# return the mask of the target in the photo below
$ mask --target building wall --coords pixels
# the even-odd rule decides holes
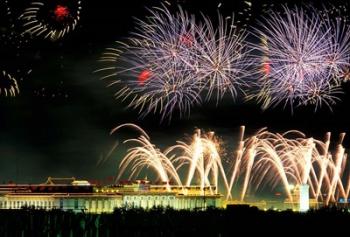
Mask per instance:
[[[179,210],[180,209],[193,209],[211,207],[221,207],[220,196],[206,196],[205,198],[200,196],[181,196],[174,194],[160,195],[134,194],[114,195],[106,196],[102,195],[80,196],[58,196],[42,195],[40,196],[28,195],[22,194],[24,195],[8,195],[0,197],[0,209],[19,209],[23,207],[33,207],[39,209],[55,209],[70,210],[78,212],[84,211],[92,213],[113,212],[114,209],[123,207],[128,208],[137,208],[150,209],[156,207],[168,207]]]
[[[211,207],[221,207],[221,202],[219,196],[202,197],[203,196],[189,196],[167,195],[124,195],[123,198],[123,206],[127,208],[134,208],[132,207],[148,209],[155,207],[169,207],[175,209],[193,209]]]
[[[121,207],[122,205],[121,197],[102,197],[104,196],[96,197],[76,197],[70,196],[64,197],[42,196],[20,195],[9,195],[4,197],[0,197],[0,209],[20,209],[24,207],[32,207],[38,209],[55,209],[70,210],[80,212],[82,211],[96,213],[108,212],[112,212],[117,207]]]
[[[56,205],[55,199],[45,196],[35,196],[37,197],[29,196],[9,196],[7,197],[1,197],[0,200],[0,209],[19,209],[26,206],[28,207],[32,207],[46,209],[51,209],[55,207]]]

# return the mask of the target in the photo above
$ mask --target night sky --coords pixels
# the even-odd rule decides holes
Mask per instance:
[[[239,125],[246,125],[248,134],[253,134],[258,128],[266,127],[275,132],[281,132],[293,129],[303,131],[306,135],[321,139],[327,131],[332,132],[334,141],[340,132],[349,132],[350,114],[348,110],[350,103],[350,84],[344,84],[344,93],[341,97],[342,101],[333,107],[333,113],[325,107],[315,112],[312,107],[296,109],[293,114],[281,106],[263,111],[255,102],[243,103],[243,99],[235,102],[227,98],[218,105],[208,103],[193,109],[189,118],[180,119],[176,117],[169,123],[160,123],[159,115],[151,115],[139,120],[137,111],[125,109],[126,103],[114,99],[115,87],[107,88],[107,82],[99,80],[100,76],[93,72],[103,66],[97,61],[106,48],[113,45],[114,40],[123,40],[133,30],[135,17],[143,19],[147,13],[146,7],[159,6],[160,1],[142,0],[113,1],[109,0],[82,0],[82,13],[77,29],[62,39],[54,42],[38,38],[22,39],[18,36],[21,30],[21,26],[17,18],[29,4],[28,0],[8,0],[12,15],[8,16],[4,0],[0,0],[1,13],[0,69],[8,71],[18,79],[20,94],[15,97],[0,97],[0,182],[43,182],[47,176],[59,177],[72,176],[87,179],[101,179],[116,174],[118,162],[125,153],[125,147],[118,148],[104,164],[97,165],[99,159],[107,154],[116,141],[131,137],[136,137],[137,133],[125,129],[121,134],[109,136],[111,128],[124,123],[136,123],[147,131],[156,145],[163,148],[191,134],[196,127],[208,130],[213,130],[226,142],[229,149],[236,147]],[[208,1],[192,0],[170,1],[173,5],[178,3],[191,12],[216,16],[217,6],[221,2],[221,12],[225,15],[240,11],[243,6],[243,1],[222,0]],[[253,4],[253,14],[250,24],[254,25],[261,16],[262,4],[273,2],[256,0]],[[344,147],[350,147],[350,138],[344,140]],[[308,3],[305,1],[287,1],[295,4]],[[18,43],[19,40],[27,40],[27,43]],[[15,38],[9,36],[12,32]]]

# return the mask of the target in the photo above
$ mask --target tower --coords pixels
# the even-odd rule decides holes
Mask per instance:
[[[291,185],[289,188],[291,192],[291,199],[286,199],[284,203],[291,207],[295,211],[303,212],[307,212],[309,209],[309,185],[307,184],[302,184],[298,185]]]
[[[299,211],[302,212],[307,212],[309,209],[309,185],[307,184],[302,184],[298,186],[299,188]]]

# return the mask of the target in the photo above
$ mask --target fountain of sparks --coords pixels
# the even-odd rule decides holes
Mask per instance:
[[[124,124],[113,129],[111,134],[124,127],[133,127],[141,133],[138,138],[125,140],[124,143],[133,144],[121,162],[118,179],[128,172],[130,179],[137,177],[143,169],[151,169],[170,191],[170,185],[174,184],[181,187],[185,195],[187,186],[198,185],[202,193],[207,189],[213,194],[218,194],[218,187],[222,188],[227,200],[231,200],[234,194],[238,194],[241,201],[245,200],[248,191],[254,193],[268,185],[272,189],[283,187],[285,195],[289,200],[293,201],[293,196],[290,189],[291,186],[297,186],[308,185],[310,189],[310,197],[327,205],[336,201],[340,198],[348,200],[350,188],[350,176],[347,167],[347,155],[342,144],[346,133],[340,134],[339,140],[334,151],[330,151],[330,144],[331,134],[327,133],[324,141],[306,137],[302,132],[294,130],[283,133],[272,133],[264,129],[259,130],[256,134],[248,138],[244,138],[245,126],[240,127],[238,147],[229,160],[229,166],[224,166],[221,150],[222,143],[214,132],[204,132],[197,129],[190,141],[179,141],[174,145],[162,151],[150,142],[150,137],[139,127],[133,124]],[[180,177],[180,173],[185,173],[184,177]]]

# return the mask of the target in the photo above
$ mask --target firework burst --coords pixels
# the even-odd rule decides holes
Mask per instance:
[[[291,9],[284,7],[283,14],[273,12],[260,24],[260,28],[256,30],[258,36],[262,39],[262,43],[255,47],[261,52],[259,60],[263,65],[259,73],[261,75],[258,81],[259,92],[247,98],[258,98],[265,108],[282,103],[285,105],[290,104],[291,107],[311,104],[315,105],[315,109],[325,104],[330,108],[338,100],[338,96],[341,92],[338,78],[340,74],[344,74],[344,68],[348,67],[349,58],[348,54],[350,45],[348,27],[342,24],[338,21],[335,22],[324,16],[312,7],[307,10],[297,8]]]
[[[207,94],[207,99],[210,99],[214,95],[216,95],[216,101],[219,102],[226,93],[229,93],[234,100],[237,97],[238,91],[243,92],[243,87],[247,86],[247,83],[243,80],[249,75],[248,68],[251,63],[250,57],[248,57],[250,50],[246,42],[247,34],[243,31],[238,30],[234,20],[234,16],[224,19],[222,15],[218,14],[218,26],[214,26],[212,22],[209,18],[204,16],[204,23],[200,29],[200,46],[197,53],[198,57],[198,70],[197,77],[204,83]]]
[[[40,36],[46,39],[50,39],[54,41],[63,37],[71,31],[75,29],[80,19],[81,1],[77,0],[72,1],[66,0],[56,0],[52,1],[36,1],[31,3],[31,4],[20,17],[24,22],[25,31],[24,34],[28,33],[33,36]]]

